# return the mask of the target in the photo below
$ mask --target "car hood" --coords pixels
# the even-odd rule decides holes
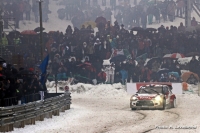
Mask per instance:
[[[159,95],[157,94],[137,94],[139,95],[135,95],[138,99],[139,100],[151,100],[151,99],[156,97],[157,96]]]

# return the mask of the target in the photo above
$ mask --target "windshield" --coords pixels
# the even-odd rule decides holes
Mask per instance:
[[[141,87],[138,92],[140,94],[144,94],[148,93],[149,94],[153,94],[162,93],[162,87]]]

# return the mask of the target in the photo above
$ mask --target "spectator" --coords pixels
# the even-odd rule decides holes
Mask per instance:
[[[121,72],[120,70],[121,77],[121,81],[124,86],[128,77],[128,73],[122,66]]]
[[[178,31],[181,32],[185,32],[185,25],[184,27],[182,22],[181,21],[179,28],[178,26]]]
[[[191,26],[197,26],[198,24],[195,18],[196,17],[193,17],[191,22]]]

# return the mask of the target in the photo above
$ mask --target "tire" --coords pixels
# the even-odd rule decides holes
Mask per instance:
[[[172,104],[171,102],[171,108],[176,108],[176,99],[175,97]]]
[[[131,110],[136,110],[136,108],[131,108]]]
[[[160,110],[165,110],[166,105],[166,101],[167,100],[163,99],[163,108]]]

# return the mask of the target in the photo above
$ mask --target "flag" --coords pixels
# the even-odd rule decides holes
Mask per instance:
[[[132,59],[132,57],[128,50],[126,49],[115,49],[113,52],[111,59],[112,58],[119,55],[125,55],[127,59]]]
[[[39,67],[43,75],[44,73],[45,75],[46,71],[48,64],[49,59],[49,55],[48,54],[40,65]]]
[[[125,56],[126,56],[127,59],[132,59],[132,57],[128,50],[126,49],[123,50]]]
[[[40,81],[43,86],[45,83],[46,72],[48,64],[49,59],[49,55],[48,54],[40,65],[39,67],[42,73],[41,74]]]

